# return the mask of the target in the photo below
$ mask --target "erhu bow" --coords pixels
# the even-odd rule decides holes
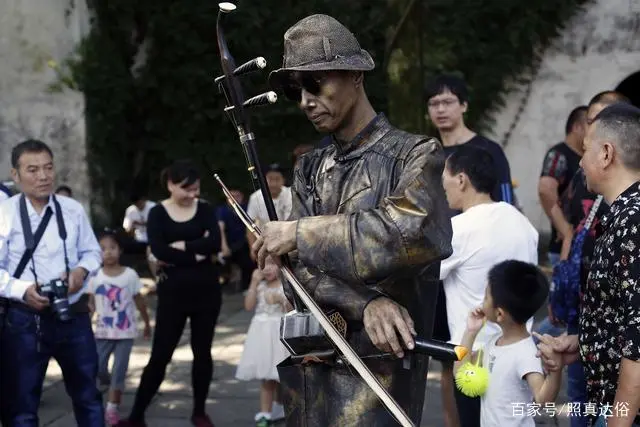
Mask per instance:
[[[235,10],[237,5],[229,2],[221,2],[219,6],[217,25],[217,39],[223,75],[215,79],[228,102],[225,110],[236,129],[246,157],[249,172],[255,185],[260,188],[270,220],[274,221],[278,220],[274,205],[258,160],[254,136],[250,129],[245,107],[274,103],[277,99],[275,92],[268,92],[245,100],[238,76],[264,68],[267,62],[260,56],[238,67],[229,51],[224,35],[221,23],[224,15]],[[287,315],[305,315],[305,310],[309,311],[324,330],[332,345],[336,347],[343,357],[360,375],[403,427],[414,427],[413,422],[367,367],[327,316],[293,274],[288,256],[283,256],[281,271],[293,291],[295,312]],[[251,232],[259,236],[260,230],[247,216],[240,211],[220,179],[216,177],[222,187],[229,202]]]

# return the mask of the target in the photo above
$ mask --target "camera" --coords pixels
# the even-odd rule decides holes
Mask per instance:
[[[68,293],[68,285],[66,281],[61,279],[54,279],[49,282],[40,286],[38,290],[40,295],[48,298],[52,309],[58,319],[63,322],[66,322],[70,320],[69,306],[69,302],[67,297]]]

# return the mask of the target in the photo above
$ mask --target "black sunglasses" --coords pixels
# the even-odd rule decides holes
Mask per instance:
[[[286,98],[297,103],[300,103],[302,98],[302,89],[303,89],[314,96],[318,96],[321,92],[322,88],[322,81],[324,80],[324,76],[310,73],[302,73],[298,79],[290,78],[283,84],[282,89]]]

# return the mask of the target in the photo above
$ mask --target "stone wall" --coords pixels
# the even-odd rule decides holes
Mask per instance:
[[[627,77],[640,69],[640,2],[636,0],[597,0],[571,21],[562,35],[546,52],[540,67],[530,86],[523,85],[510,94],[505,108],[495,115],[496,122],[492,136],[503,145],[510,162],[512,175],[521,185],[516,191],[525,213],[536,227],[544,233],[549,231],[549,222],[538,201],[537,184],[544,155],[547,149],[564,139],[564,125],[569,112],[576,106],[587,103],[593,95],[602,90],[614,89]],[[505,142],[505,136],[513,126],[510,137]]]
[[[60,62],[70,55],[89,29],[87,6],[84,0],[0,0],[0,55],[2,62],[0,69],[0,180],[10,180],[10,149],[18,142],[27,138],[38,138],[50,144],[54,153],[58,177],[57,184],[68,184],[74,191],[74,196],[88,208],[90,191],[85,156],[84,100],[81,94],[70,90],[54,93],[48,90],[50,84],[56,81],[56,74],[47,64],[49,60]]]

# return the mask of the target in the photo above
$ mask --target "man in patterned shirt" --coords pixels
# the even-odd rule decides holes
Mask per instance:
[[[573,109],[568,116],[565,128],[565,140],[551,147],[546,153],[538,186],[539,197],[544,210],[551,223],[551,237],[548,249],[548,257],[552,268],[562,259],[567,259],[573,235],[573,228],[562,211],[560,200],[564,192],[568,187],[573,177],[579,168],[579,163],[582,155],[583,141],[587,123],[587,106],[583,105]]]
[[[547,358],[552,351],[563,352],[563,362],[569,363],[576,359],[579,351],[585,370],[588,400],[595,409],[591,413],[599,420],[593,425],[615,427],[640,425],[638,410],[640,406],[640,259],[640,162],[640,109],[625,103],[616,103],[602,110],[589,126],[584,143],[585,152],[581,161],[589,190],[602,195],[611,208],[601,221],[603,232],[597,240],[586,286],[582,298],[579,335],[570,335],[557,339],[545,335],[539,348],[547,369],[561,369]]]

